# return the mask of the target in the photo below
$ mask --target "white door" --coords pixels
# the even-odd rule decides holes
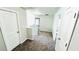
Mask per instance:
[[[57,40],[58,40],[59,43],[60,44],[55,46],[58,47],[60,46],[60,48],[55,50],[61,50],[66,51],[66,50],[68,46],[71,35],[75,24],[76,18],[75,12],[76,13],[78,12],[74,9],[76,8],[71,8],[67,10],[66,10],[62,19],[60,27],[60,32],[59,30],[60,34],[60,35]]]
[[[1,27],[0,30],[0,51],[6,51],[6,48],[4,40],[2,34]]]
[[[16,32],[18,31],[17,22],[16,13],[7,11],[0,10],[0,19],[2,32],[4,39],[7,49],[7,50],[11,50],[17,46],[18,44],[19,46],[19,33]]]
[[[79,43],[79,19],[78,18],[76,24],[75,28],[72,39],[71,40],[68,50],[69,51],[79,51],[79,45],[78,47]],[[78,13],[78,16],[79,17],[79,15]],[[79,13],[79,11],[77,12]]]

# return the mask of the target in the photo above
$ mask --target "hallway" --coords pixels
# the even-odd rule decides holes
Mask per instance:
[[[54,47],[55,44],[52,38],[52,37],[51,33],[47,32],[40,32],[39,36],[35,36],[33,39],[35,40],[29,40],[29,39],[25,41],[22,45],[20,45],[13,50],[14,51],[54,51],[55,50]]]
[[[3,7],[1,8],[0,9],[0,43],[1,41],[0,46],[0,51],[76,51],[78,50],[79,52],[79,47],[76,46],[79,45],[79,8],[73,7],[13,7],[15,8],[11,7]],[[42,32],[39,32],[40,31]]]

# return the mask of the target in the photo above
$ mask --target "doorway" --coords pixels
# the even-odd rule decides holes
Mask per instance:
[[[40,29],[40,18],[35,18],[35,25],[37,26],[38,34],[39,36],[40,31],[39,27]]]

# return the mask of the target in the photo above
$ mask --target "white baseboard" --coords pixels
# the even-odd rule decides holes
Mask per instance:
[[[26,39],[34,40],[35,39],[29,38]]]
[[[27,40],[27,39],[34,40],[33,38],[24,38],[26,39],[20,42],[20,44],[21,44]]]
[[[19,43],[21,44],[27,40],[27,38],[24,39],[24,40]]]

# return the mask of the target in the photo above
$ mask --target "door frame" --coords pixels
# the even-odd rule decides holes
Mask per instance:
[[[40,18],[36,17],[35,20],[35,24],[37,19],[39,20],[38,30],[38,34],[39,36],[40,28]]]

